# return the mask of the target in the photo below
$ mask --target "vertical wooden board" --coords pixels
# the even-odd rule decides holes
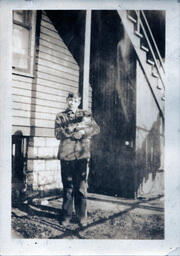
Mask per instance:
[[[89,91],[88,104],[88,109],[91,113],[92,111],[92,88],[90,84],[89,86]]]

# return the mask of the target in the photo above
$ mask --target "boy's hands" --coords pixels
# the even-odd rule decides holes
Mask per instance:
[[[72,138],[76,139],[77,140],[81,139],[85,134],[85,131],[84,130],[80,130],[80,131],[73,133]]]

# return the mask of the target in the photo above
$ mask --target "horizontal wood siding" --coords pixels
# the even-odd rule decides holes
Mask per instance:
[[[34,78],[14,75],[13,76],[12,95],[13,103],[13,133],[18,130],[22,131],[24,135],[43,136],[54,136],[54,121],[57,113],[64,110],[66,106],[66,98],[69,92],[78,90],[79,84],[79,67],[75,60],[48,17],[47,17],[45,12],[43,12],[40,27],[39,48],[36,50]],[[91,109],[91,89],[89,95],[89,106]]]
[[[29,77],[20,76],[20,75],[13,74],[12,77],[12,121],[13,127],[12,132],[14,135],[17,131],[21,131],[24,135],[30,135],[30,117],[28,117],[26,113],[23,115],[24,119],[25,117],[26,125],[23,124],[21,118],[22,120],[22,115],[21,111],[24,109],[29,112],[29,116],[30,115],[31,109],[31,94],[32,90],[33,78]],[[28,132],[26,129],[27,125],[29,128]]]

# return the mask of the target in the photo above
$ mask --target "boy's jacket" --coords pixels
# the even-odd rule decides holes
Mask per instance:
[[[92,117],[91,113],[87,111],[79,109],[74,114],[72,110],[67,109],[63,112],[61,112],[56,115],[55,126],[55,136],[60,142],[58,154],[58,159],[65,160],[70,160],[81,159],[90,157],[90,138],[100,132],[100,128]],[[83,129],[83,135],[79,132]]]

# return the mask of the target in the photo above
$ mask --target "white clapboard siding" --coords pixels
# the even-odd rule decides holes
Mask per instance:
[[[51,38],[51,41],[49,42],[46,40],[40,38],[40,43],[41,45],[50,49],[52,49],[52,47],[53,47],[54,50],[58,52],[60,52],[72,58],[72,57],[68,49],[63,47],[62,45],[61,47],[62,42],[61,41],[57,44],[59,45],[56,44],[53,44],[53,46],[52,45],[52,42],[54,38]]]
[[[65,45],[63,44],[61,39],[59,38],[60,39],[53,38],[48,35],[43,33],[42,31],[40,35],[40,40],[43,40],[48,42],[51,43],[53,42],[54,45],[60,46],[65,49],[67,49],[63,46]],[[67,53],[68,55],[70,54],[68,53]]]
[[[40,32],[42,32],[42,33],[47,35],[53,38],[58,39],[59,39],[59,35],[58,32],[53,32],[55,31],[50,30],[47,28],[41,25]]]
[[[50,30],[47,28],[43,26],[41,26],[40,31],[41,33],[46,35],[52,38],[53,39],[58,40],[60,35],[59,36],[58,32],[53,32],[55,31]],[[60,41],[62,45],[62,48],[66,49],[65,45],[61,39]],[[69,53],[68,55],[70,55]]]
[[[18,74],[12,74],[12,80],[14,81],[18,81],[26,83],[32,83],[33,80],[32,77],[17,75]]]
[[[48,137],[54,137],[54,129],[50,128],[43,128],[39,127],[25,126],[13,125],[12,130],[12,134],[14,134],[17,130],[21,130],[23,135],[26,136],[30,136],[28,135],[34,136],[34,134],[39,137],[43,137],[41,136]]]
[[[14,102],[23,103],[31,105],[31,97],[24,96],[20,95],[12,94],[12,101]]]
[[[39,58],[40,58],[44,59],[49,60],[51,56],[51,59],[52,57],[51,61],[56,63],[61,64],[61,62],[63,66],[68,65],[70,68],[71,66],[73,70],[77,70],[77,68],[76,64],[73,59],[69,56],[63,53],[61,53],[53,51],[53,49],[47,48],[43,46],[40,46],[37,52],[39,52]]]
[[[79,83],[79,67],[72,54],[56,30],[50,19],[46,15],[44,10],[40,26],[40,34],[38,47],[35,54],[34,78],[29,78],[31,77],[13,75],[12,88],[12,96],[13,104],[12,108],[13,122],[13,132],[18,128],[26,135],[31,135],[31,131],[35,131],[35,136],[54,136],[54,123],[57,113],[66,109],[66,98],[69,92],[73,92],[78,91]]]
[[[20,82],[15,81],[13,82],[12,93],[26,96],[30,96],[36,93],[31,93],[31,91],[36,92],[37,90],[37,85],[35,84],[28,86],[30,85],[26,84],[26,88],[24,88],[24,83],[20,83]],[[63,103],[65,100],[64,96],[65,94],[65,92],[69,92],[67,91],[69,90],[65,91],[64,93],[64,89],[62,86],[62,90],[59,90],[59,85],[55,88],[42,83],[42,85],[40,84],[38,84],[38,92],[40,92],[44,93],[45,90],[47,95],[47,92],[50,98],[52,94],[53,95],[63,97]]]
[[[42,99],[51,101],[60,102],[66,104],[66,100],[64,96],[60,95],[50,94],[46,92],[47,93],[43,92],[44,93],[37,91],[35,93],[35,97],[38,99]]]
[[[49,22],[47,21],[49,20],[45,20],[43,19],[44,15],[43,16],[41,22],[41,26],[45,27],[46,28],[55,32],[56,34],[57,32],[53,24]],[[59,40],[63,41],[60,39],[59,39]]]
[[[44,45],[42,46],[47,47],[51,49],[52,47],[52,42],[53,44],[53,48],[59,52],[63,52],[66,55],[71,57],[72,60],[73,58],[70,52],[67,47],[64,47],[64,45],[63,41],[58,40],[54,38],[50,37],[49,36],[45,34],[41,34],[41,36],[39,40],[41,45]]]
[[[51,100],[38,99],[30,97],[25,96],[17,95],[12,94],[12,98],[14,102],[24,103],[29,104],[33,104],[42,106],[47,107],[47,106],[51,108],[59,109],[62,108],[60,109],[64,109],[66,108],[66,104],[61,102],[49,101]]]
[[[45,15],[42,16],[41,24],[41,28],[47,29],[46,30],[47,33],[44,34],[50,35],[49,34],[49,32],[47,30],[48,29],[54,33],[52,34],[50,34],[51,38],[53,35],[55,39],[57,39],[57,40],[62,42],[61,46],[65,48],[66,49],[68,49],[66,45],[63,41],[61,37],[59,36],[58,32],[48,17],[46,15],[47,19],[45,21],[44,19]],[[56,41],[54,42],[56,45]],[[42,31],[41,31],[42,33],[44,32]]]
[[[75,71],[79,72],[79,68],[76,63],[71,62],[71,59],[67,56],[64,57],[66,58],[62,58],[62,56],[59,57],[57,56],[49,55],[47,52],[39,51],[39,57],[40,61],[42,58],[42,60],[51,62],[52,64],[56,64],[61,66],[62,68],[64,67],[71,70],[75,70]],[[50,57],[51,56],[51,60]]]
[[[27,90],[23,90],[19,88],[12,88],[12,94],[15,95],[25,96],[29,97],[33,97],[38,99],[42,99],[52,101],[63,103],[66,103],[66,99],[65,99],[64,95],[51,94],[48,93],[48,94],[44,92],[34,91]]]
[[[31,126],[30,120],[31,122],[30,118],[25,118],[17,117],[13,116],[12,121],[13,119],[13,125],[24,126]]]
[[[58,83],[58,88],[53,88],[55,87],[47,86],[46,84],[40,85],[42,84],[37,84],[38,86],[38,92],[42,92],[46,91],[46,94],[59,96],[63,97],[63,102],[65,99],[65,93],[66,95],[68,91],[64,91],[64,90],[63,86],[61,90],[59,90],[59,86],[60,87]]]
[[[48,107],[32,104],[31,105],[29,104],[17,102],[15,102],[17,101],[13,102],[13,109],[16,110],[23,110],[21,109],[28,111],[36,111],[40,113],[51,113],[55,115],[59,112],[64,110],[64,105],[57,108]]]
[[[66,47],[65,46],[64,42],[61,40],[56,39],[58,38],[50,37],[49,35],[42,32],[40,37],[39,40],[40,44],[46,47],[51,48],[52,48],[52,44],[53,42],[53,46],[58,52],[62,52],[66,55],[70,57],[72,58],[70,59],[74,59],[70,52],[68,48]],[[73,62],[75,62],[74,60]]]
[[[52,121],[50,120],[36,119],[35,120],[35,126],[40,127],[46,128],[50,128],[54,129],[55,123],[53,119]]]
[[[70,88],[71,88],[71,92],[72,91],[76,91],[76,89],[78,88],[74,87],[72,89],[71,86],[67,85],[65,85],[56,81],[46,80],[48,79],[38,77],[36,81],[37,81],[37,85],[43,86],[47,87],[47,92],[48,90],[48,88],[57,89],[55,90],[59,90],[64,94],[65,92],[67,97],[67,95],[70,90]]]
[[[62,106],[65,108],[66,106],[66,104],[62,102],[60,102],[44,99],[38,99],[32,98],[32,102],[35,104],[41,105],[42,106],[46,106],[58,108]]]
[[[35,117],[38,119],[40,119],[52,121],[54,122],[56,117],[56,114],[58,113],[40,113],[36,111]]]
[[[79,82],[79,77],[73,73],[67,72],[69,73],[60,70],[54,69],[51,65],[47,66],[41,62],[42,64],[37,65],[37,71],[41,71],[46,73],[49,74],[53,74],[53,76],[54,76],[65,79],[73,81],[77,86],[78,80]]]
[[[36,111],[26,110],[21,110],[13,109],[13,111],[12,112],[14,117],[18,117],[31,118],[43,119],[45,120],[54,121],[56,117],[56,114],[54,113],[43,113],[37,112],[37,109]]]
[[[21,117],[17,116],[19,117],[14,116],[13,119],[13,123],[14,125],[25,126],[34,126],[44,128],[49,128],[54,129],[54,121],[45,120],[41,119],[31,118],[32,119],[28,118]]]
[[[18,102],[22,102],[22,100],[20,98],[25,96],[25,100],[26,104],[31,104],[30,97],[31,97],[32,83],[33,79],[30,77],[26,77],[13,74],[12,77],[12,86],[13,102],[15,101]]]
[[[52,82],[59,83],[60,85],[60,89],[62,84],[62,86],[65,85],[70,91],[72,87],[77,88],[78,88],[78,83],[72,80],[60,77],[54,75],[54,73],[49,74],[40,70],[39,69],[39,73],[38,70],[36,70],[37,72],[37,78],[47,79],[48,80]]]
[[[31,111],[32,107],[32,105],[24,103],[22,103],[14,101],[13,104],[12,110],[13,109],[20,110]]]
[[[12,89],[14,87],[15,88],[19,88],[23,90],[23,89],[26,90],[32,90],[32,81],[31,83],[25,83],[22,81],[18,81],[14,80],[12,83]],[[24,85],[26,84],[26,86]]]
[[[71,63],[76,64],[75,60],[69,55],[66,54],[63,49],[61,51],[57,51],[52,48],[48,47],[43,46],[45,45],[40,45],[39,48],[39,52],[41,52],[49,54],[51,56],[60,58],[70,62]]]
[[[73,57],[69,54],[68,49],[65,45],[63,41],[59,38],[58,40],[58,38],[54,38],[53,36],[53,38],[49,36],[49,35],[42,32],[41,31],[40,38],[41,44],[42,42],[41,40],[45,41],[49,43],[50,43],[54,42],[52,43],[56,46],[62,47],[61,48],[65,49],[65,53],[70,56]],[[48,46],[51,47],[51,46],[52,45]]]
[[[32,115],[32,114],[31,110],[26,111],[28,110],[19,110],[13,109],[12,111],[13,117],[22,117],[30,119]]]
[[[12,87],[12,94],[15,95],[13,94],[17,95],[31,97],[31,90],[30,90],[19,88]]]
[[[67,66],[59,65],[59,63],[54,63],[51,59],[51,62],[49,59],[45,59],[41,57],[41,54],[40,54],[36,64],[43,66],[48,67],[50,68],[58,71],[63,72],[66,74],[68,74],[72,75],[72,76],[77,78],[77,82],[78,80],[79,74],[79,70],[74,70],[73,68],[73,74],[72,72],[72,68]]]
[[[48,17],[47,18],[46,11],[43,10],[42,13],[42,20],[44,20],[50,22],[52,25],[52,23]]]

